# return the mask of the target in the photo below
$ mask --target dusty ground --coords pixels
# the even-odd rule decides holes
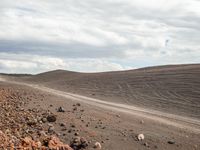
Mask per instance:
[[[183,91],[192,87],[191,77],[194,77],[195,83],[190,91],[194,90],[196,94],[192,96],[190,101],[186,101],[190,98],[190,93],[184,98],[184,103],[180,103],[181,107],[175,108],[185,93],[174,96],[175,103],[172,108],[170,106],[173,104],[160,104],[160,107],[164,106],[163,111],[158,111],[162,108],[157,109],[154,111],[145,107],[144,111],[139,107],[132,107],[134,106],[132,102],[124,102],[124,106],[119,104],[120,101],[118,98],[115,102],[114,92],[119,90],[112,87],[113,91],[110,90],[112,100],[106,99],[108,90],[105,90],[105,96],[101,96],[97,91],[96,93],[88,86],[86,86],[90,92],[80,95],[82,91],[81,88],[73,91],[74,95],[64,92],[59,91],[61,87],[70,86],[63,81],[60,88],[57,83],[50,83],[41,76],[36,78],[41,84],[49,87],[48,89],[41,86],[33,86],[37,82],[30,81],[23,85],[25,80],[23,76],[24,81],[16,84],[11,80],[20,81],[15,78],[2,76],[8,81],[0,81],[0,92],[1,94],[8,90],[13,94],[18,96],[12,96],[12,100],[10,102],[10,96],[2,96],[1,100],[8,103],[17,102],[20,104],[17,109],[24,109],[20,115],[21,111],[15,111],[14,112],[21,117],[13,117],[9,122],[5,121],[7,116],[5,114],[13,111],[9,110],[7,112],[0,110],[1,115],[0,120],[1,123],[0,130],[7,134],[6,129],[13,131],[12,120],[13,118],[15,122],[20,122],[20,118],[24,118],[30,110],[33,118],[36,116],[40,118],[46,113],[56,115],[56,121],[49,123],[48,121],[44,122],[37,122],[37,126],[28,126],[29,130],[33,131],[38,130],[38,125],[42,127],[42,130],[49,136],[57,136],[64,144],[70,144],[75,137],[84,137],[88,143],[87,150],[93,149],[96,142],[101,143],[102,149],[105,150],[144,150],[148,149],[155,150],[155,149],[162,150],[200,150],[200,137],[199,102],[199,96],[198,91],[199,86],[197,78],[199,72],[194,69],[198,66],[186,66],[185,71],[182,67],[182,71],[178,70],[179,74],[184,71],[187,75],[183,75],[180,79],[176,78],[176,80],[184,81],[187,86],[177,87],[176,91]],[[27,133],[23,131],[19,135],[21,139],[28,136],[34,138],[41,138],[34,132]],[[137,135],[142,133],[146,138],[143,140],[138,142]],[[71,79],[77,78],[72,71],[71,74]],[[65,112],[58,112],[59,107],[63,108]],[[172,112],[167,112],[165,107],[173,110]],[[49,133],[49,126],[53,126],[52,131]],[[119,91],[119,98],[121,98],[123,92]],[[146,106],[153,106],[153,101],[151,105],[148,101]],[[141,104],[147,102],[143,99],[141,99]],[[149,90],[151,89],[147,86],[143,89]],[[168,81],[169,85],[175,80]],[[68,91],[64,87],[61,91]],[[158,70],[163,72],[162,68],[158,68]],[[185,78],[190,78],[190,81],[185,80]],[[169,94],[170,99],[174,94]],[[48,80],[52,78],[50,73]],[[154,92],[156,86],[152,86]],[[162,93],[166,99],[166,93]],[[195,105],[191,103],[196,100]],[[15,124],[20,128],[19,123]],[[163,88],[158,92],[163,92]],[[89,96],[87,97],[82,97],[81,95]],[[133,98],[133,102],[138,101]],[[150,81],[146,80],[148,85]],[[90,81],[96,81],[96,76],[95,79]],[[52,88],[57,89],[59,90],[52,90]],[[11,133],[16,136],[15,132]],[[56,76],[54,72],[52,76]],[[115,79],[119,77],[111,77]],[[152,93],[152,97],[156,96]],[[92,97],[96,99],[87,98]],[[155,101],[154,104],[159,102]],[[188,107],[185,106],[189,103]],[[159,73],[153,73],[157,75]],[[177,111],[180,113],[175,113]],[[150,84],[154,85],[155,83]]]
[[[93,149],[95,142],[100,142],[102,146],[102,149],[109,150],[114,149],[116,150],[121,149],[128,150],[133,148],[137,150],[148,149],[187,149],[196,149],[196,150],[200,147],[199,142],[199,133],[195,133],[186,129],[181,129],[168,125],[163,124],[159,122],[122,113],[116,111],[112,111],[92,106],[81,102],[81,106],[76,106],[77,101],[73,101],[62,97],[53,95],[48,93],[27,87],[23,86],[4,83],[1,82],[1,89],[9,88],[13,93],[18,93],[22,99],[27,100],[24,106],[25,110],[30,110],[35,109],[39,110],[39,114],[44,111],[48,111],[57,116],[57,121],[53,123],[55,133],[53,134],[60,138],[64,143],[69,144],[71,140],[75,137],[75,132],[79,136],[87,139],[90,145],[85,149]],[[145,136],[145,140],[139,142],[136,137],[142,132]],[[44,131],[48,134],[48,122],[43,123]],[[57,112],[57,110],[61,105],[65,110],[65,112]],[[5,126],[1,126],[1,130],[4,131],[6,130]],[[175,144],[169,144],[168,141],[175,141]],[[66,125],[63,128],[60,124],[62,123]],[[30,135],[34,137],[34,133]],[[25,137],[28,135],[22,135]]]

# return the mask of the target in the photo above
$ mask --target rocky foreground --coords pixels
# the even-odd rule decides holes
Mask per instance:
[[[61,142],[54,130],[54,126],[51,123],[57,120],[55,115],[49,111],[46,111],[41,109],[39,110],[35,108],[31,109],[25,109],[27,103],[32,99],[28,97],[26,92],[20,93],[12,90],[8,88],[7,89],[1,88],[0,91],[0,145],[0,149],[28,149],[26,150],[36,149],[47,150],[45,149],[58,150],[77,150],[88,147],[88,141],[84,138],[76,137],[71,140],[70,146]],[[60,112],[66,111],[61,107],[57,110]],[[65,124],[61,124],[60,126],[65,126]],[[78,106],[81,104],[77,104]]]

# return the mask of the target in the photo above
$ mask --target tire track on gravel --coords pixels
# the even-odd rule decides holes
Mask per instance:
[[[8,83],[21,85],[30,87],[36,89],[55,95],[63,97],[67,99],[68,99],[85,103],[93,106],[100,107],[104,109],[112,110],[115,111],[129,114],[152,120],[157,122],[172,126],[183,129],[186,129],[192,132],[199,133],[200,133],[200,120],[192,118],[179,116],[177,115],[165,113],[164,112],[147,109],[142,108],[140,107],[136,107],[132,105],[128,105],[124,104],[109,102],[98,99],[88,97],[76,94],[69,93],[46,87],[45,87],[41,85],[31,84],[19,82],[12,81],[8,81],[0,76],[0,81],[6,82]]]

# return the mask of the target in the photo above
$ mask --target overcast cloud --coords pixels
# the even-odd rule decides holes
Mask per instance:
[[[36,73],[56,69],[62,69],[87,72],[104,71],[131,69],[147,66],[169,64],[192,63],[200,63],[200,0],[104,0],[99,1],[95,0],[62,0],[58,1],[54,0],[0,0],[0,72],[17,73]]]

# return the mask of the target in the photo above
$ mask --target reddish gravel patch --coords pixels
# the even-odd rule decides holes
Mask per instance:
[[[56,137],[56,135],[52,135],[45,132],[44,131],[45,127],[41,122],[41,117],[47,116],[51,113],[47,111],[34,109],[30,109],[26,110],[25,108],[26,104],[30,101],[30,97],[29,99],[28,96],[21,96],[23,95],[27,95],[25,91],[13,91],[13,90],[8,88],[8,89],[1,88],[0,91],[0,145],[0,149],[29,149],[27,150],[35,149],[39,149],[44,150],[48,149],[57,150],[73,150],[68,145],[61,142],[59,138]]]

